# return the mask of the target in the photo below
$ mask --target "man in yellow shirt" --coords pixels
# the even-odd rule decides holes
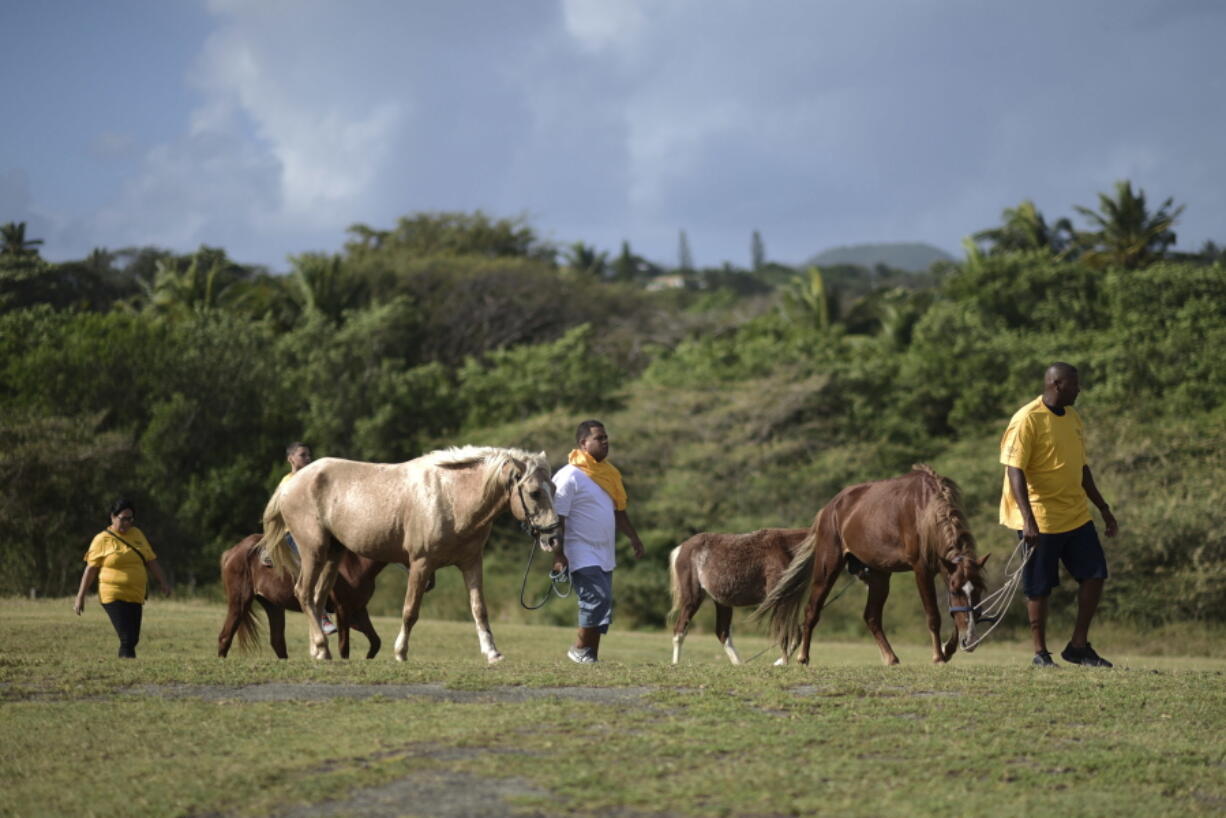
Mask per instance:
[[[1046,646],[1047,601],[1052,589],[1058,585],[1060,561],[1079,583],[1078,612],[1071,639],[1061,655],[1069,663],[1110,668],[1112,664],[1098,655],[1088,642],[1088,631],[1108,574],[1105,556],[1089,511],[1089,501],[1101,511],[1108,537],[1115,537],[1119,527],[1109,507],[1097,489],[1086,461],[1082,421],[1073,406],[1080,389],[1077,369],[1066,363],[1053,363],[1045,372],[1043,394],[1015,412],[1001,440],[1000,462],[1006,467],[1000,510],[1000,523],[1015,530],[1033,551],[1022,575],[1035,654],[1035,666],[1056,667]]]

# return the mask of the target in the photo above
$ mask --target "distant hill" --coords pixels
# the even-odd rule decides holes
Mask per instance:
[[[805,265],[825,265],[852,264],[872,269],[879,263],[894,269],[915,272],[925,272],[935,261],[954,261],[953,257],[939,248],[923,243],[898,242],[861,244],[837,247],[826,250],[807,261]]]

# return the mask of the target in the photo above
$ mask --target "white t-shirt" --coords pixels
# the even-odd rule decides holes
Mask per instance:
[[[579,468],[569,464],[559,469],[552,479],[557,491],[554,500],[555,511],[565,519],[564,550],[570,569],[575,570],[596,565],[606,571],[612,571],[616,565],[615,555],[616,527],[613,501],[606,492]]]

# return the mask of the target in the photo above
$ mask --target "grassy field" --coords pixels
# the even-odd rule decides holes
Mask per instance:
[[[424,620],[416,628],[407,665],[389,655],[398,624],[384,617],[375,621],[387,647],[376,660],[320,663],[305,659],[305,625],[297,614],[289,622],[291,660],[278,663],[269,650],[218,660],[214,647],[223,609],[203,601],[151,601],[136,662],[118,661],[114,633],[94,597],[82,618],[73,616],[70,600],[0,600],[0,815],[705,815],[1217,815],[1226,811],[1226,662],[1220,638],[1191,631],[1143,636],[1105,627],[1095,632],[1095,645],[1118,664],[1116,670],[1030,669],[1028,646],[1016,640],[993,643],[944,667],[932,667],[921,642],[895,643],[904,665],[883,669],[869,637],[815,644],[813,667],[771,667],[771,650],[745,667],[732,668],[709,633],[691,634],[682,666],[670,667],[671,643],[666,633],[613,631],[606,639],[598,666],[576,666],[563,657],[571,629],[508,623],[494,625],[505,662],[491,667],[480,657],[472,624]],[[738,639],[744,657],[767,647],[760,637]],[[354,654],[362,655],[366,641],[355,633]],[[1173,655],[1180,641],[1196,656]]]

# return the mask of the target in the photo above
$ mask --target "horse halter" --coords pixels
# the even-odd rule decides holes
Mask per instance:
[[[527,478],[527,472],[523,477],[513,481],[524,516],[519,522],[522,529],[538,541],[544,536],[556,532],[562,525],[560,518],[550,526],[538,526],[529,519],[528,509],[524,495],[523,485]]]
[[[957,613],[964,613],[971,614],[975,623],[984,622],[995,622],[998,617],[979,614],[978,609],[983,605],[982,601],[979,605],[950,605],[948,610],[951,616]],[[967,558],[965,554],[959,554],[949,561],[955,565]],[[969,603],[970,595],[968,592],[967,597]]]

